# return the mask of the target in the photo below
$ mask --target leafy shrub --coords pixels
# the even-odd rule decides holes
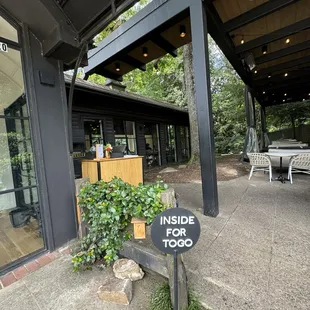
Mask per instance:
[[[131,235],[127,230],[128,225],[131,221],[132,216],[145,217],[148,224],[152,223],[156,216],[166,208],[162,203],[160,197],[161,192],[167,188],[167,185],[160,182],[156,184],[133,186],[125,182],[118,178],[114,178],[112,181],[108,182],[101,181],[91,184],[90,183],[81,189],[79,196],[79,203],[83,210],[82,215],[82,220],[87,223],[89,231],[87,235],[81,240],[80,251],[72,258],[73,268],[75,271],[83,268],[88,268],[97,260],[104,259],[107,265],[110,264],[118,258],[117,253],[122,248],[123,242],[130,239]]]

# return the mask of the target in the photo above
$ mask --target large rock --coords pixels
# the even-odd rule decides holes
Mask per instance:
[[[113,277],[110,277],[99,287],[98,291],[98,295],[101,300],[117,304],[125,305],[129,305],[132,299],[132,284],[131,280],[127,279],[120,280]]]
[[[142,279],[144,275],[144,273],[137,263],[136,264],[133,260],[127,259],[119,259],[114,263],[113,267],[113,271],[116,278],[121,279],[128,279],[132,281],[136,281]]]

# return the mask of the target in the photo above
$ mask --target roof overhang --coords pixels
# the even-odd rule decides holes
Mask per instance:
[[[72,65],[77,57],[79,53],[81,46],[84,42],[90,42],[94,36],[102,30],[113,20],[118,16],[137,2],[139,0],[93,0],[90,2],[83,0],[0,0],[0,6],[19,22],[27,24],[31,30],[42,43],[42,52],[45,57],[50,57],[64,61],[65,64]]]
[[[258,0],[254,1],[220,0],[206,0],[208,31],[245,83],[251,87],[256,98],[264,106],[302,100],[310,96],[310,9],[309,0]],[[175,50],[191,41],[191,27],[188,8],[193,0],[153,0],[150,4],[101,42],[98,47],[89,52],[89,65],[85,68],[86,74],[97,73],[115,79],[121,80],[122,76],[134,69],[138,68],[143,70],[145,64],[168,53],[175,56]],[[187,35],[182,39],[179,35],[180,25],[186,25]],[[143,47],[148,47],[149,54],[147,58],[143,57],[142,52]],[[254,61],[254,67],[250,69],[248,60],[249,54]]]

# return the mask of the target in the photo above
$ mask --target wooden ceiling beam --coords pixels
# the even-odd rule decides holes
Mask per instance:
[[[310,40],[308,41],[307,41],[297,44],[291,46],[265,55],[263,55],[255,59],[256,65],[259,65],[263,63],[281,58],[289,55],[303,51],[303,50],[310,49]]]
[[[224,23],[224,28],[225,32],[230,32],[241,27],[253,22],[282,8],[298,1],[300,0],[271,0],[258,6]]]
[[[269,73],[274,74],[274,72],[280,71],[282,70],[289,69],[296,66],[303,65],[310,62],[310,56],[305,56],[307,57],[298,58],[294,60],[286,62],[271,66],[267,68],[259,69],[258,67],[257,71],[258,69],[257,77],[268,74]]]
[[[121,60],[130,65],[141,70],[142,71],[146,71],[146,65],[140,61],[126,54],[124,54],[121,58]]]
[[[236,53],[238,54],[246,52],[255,48],[259,47],[288,36],[299,32],[309,28],[310,22],[310,18],[306,18],[298,22],[277,30],[257,38],[247,42],[243,44],[238,45],[236,48]]]
[[[177,49],[169,42],[160,35],[154,36],[153,35],[150,39],[153,43],[159,47],[164,50],[172,56],[175,57],[177,57]]]

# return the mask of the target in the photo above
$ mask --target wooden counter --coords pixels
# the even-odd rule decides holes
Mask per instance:
[[[88,177],[91,183],[97,182],[99,180],[109,181],[115,176],[122,179],[124,181],[136,186],[140,183],[143,183],[143,169],[142,156],[135,157],[112,158],[108,159],[104,158],[102,159],[94,159],[90,160],[86,159],[81,161],[82,165],[82,177]]]

